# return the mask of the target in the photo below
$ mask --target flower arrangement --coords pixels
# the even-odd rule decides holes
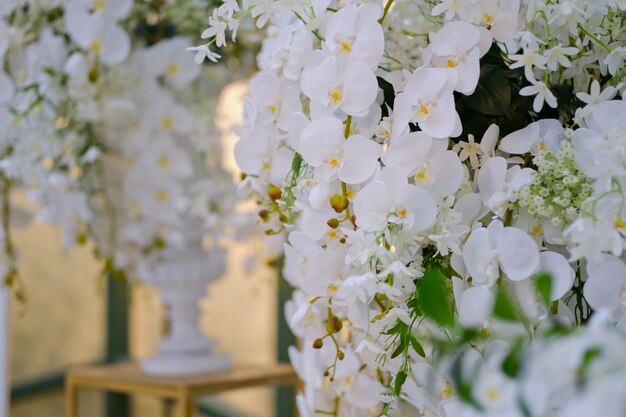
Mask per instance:
[[[185,225],[194,221],[198,230],[217,235],[228,225],[235,199],[233,178],[222,166],[222,151],[211,108],[201,105],[199,98],[215,83],[224,82],[226,70],[217,67],[201,69],[186,48],[192,47],[186,35],[199,31],[204,6],[196,2],[112,0],[11,0],[0,5],[0,168],[2,182],[4,257],[2,274],[5,283],[16,287],[18,296],[24,299],[25,293],[17,277],[17,257],[10,238],[10,189],[21,189],[42,207],[41,219],[62,225],[67,245],[93,242],[98,257],[105,261],[104,274],[118,278],[135,273],[138,260],[145,257],[156,258],[166,248],[182,248],[186,244]]]
[[[623,188],[626,179],[624,78],[626,2],[620,1],[590,2],[575,0],[471,0],[301,1],[227,0],[212,12],[198,58],[216,59],[209,48],[224,45],[229,28],[235,34],[241,18],[249,14],[265,32],[258,58],[259,74],[251,79],[235,158],[246,176],[241,185],[259,202],[259,220],[268,235],[286,235],[284,276],[296,290],[284,309],[293,332],[302,340],[302,349],[291,349],[291,360],[305,387],[296,400],[301,415],[543,416],[588,415],[618,415],[624,410],[620,394],[606,403],[606,393],[624,392],[624,375],[610,369],[623,337],[612,326],[578,331],[597,310],[618,326],[624,325],[626,270],[624,259],[625,206]],[[527,355],[522,346],[536,339],[536,346]]]

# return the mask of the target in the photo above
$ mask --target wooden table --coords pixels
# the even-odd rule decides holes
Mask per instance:
[[[195,410],[197,397],[208,394],[240,388],[263,385],[276,385],[297,384],[298,378],[289,364],[278,364],[262,366],[256,365],[236,365],[229,371],[222,373],[184,377],[156,377],[145,375],[136,363],[120,363],[108,365],[73,368],[67,374],[65,382],[66,394],[67,417],[78,417],[78,390],[82,388],[90,388],[125,394],[144,394],[157,396],[165,400],[178,402],[179,417],[193,417]]]

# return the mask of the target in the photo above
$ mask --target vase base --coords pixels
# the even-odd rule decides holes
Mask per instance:
[[[141,360],[141,368],[144,373],[149,375],[169,377],[176,377],[203,374],[218,373],[228,370],[232,365],[232,359],[226,355],[198,354],[187,354],[183,355],[168,354]]]

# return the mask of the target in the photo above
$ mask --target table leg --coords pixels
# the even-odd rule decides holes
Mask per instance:
[[[66,398],[66,413],[67,417],[78,417],[78,400],[77,393],[78,395],[78,390],[76,386],[72,380],[71,377],[67,377],[65,384]]]
[[[180,417],[194,417],[195,413],[196,405],[195,398],[186,393],[180,395],[179,400]]]

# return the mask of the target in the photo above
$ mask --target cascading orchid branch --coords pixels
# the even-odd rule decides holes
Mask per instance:
[[[291,328],[302,341],[302,350],[291,348],[291,360],[305,387],[296,400],[301,416],[419,415],[424,416],[553,416],[570,409],[572,383],[583,396],[585,415],[618,415],[591,384],[610,384],[613,379],[582,372],[565,384],[554,382],[562,368],[546,366],[549,355],[528,365],[555,383],[540,395],[508,389],[519,375],[511,365],[525,343],[544,337],[541,329],[583,326],[597,310],[621,327],[626,320],[626,266],[624,257],[626,160],[626,103],[623,98],[626,51],[626,1],[591,2],[579,0],[293,1],[230,0],[214,10],[197,57],[203,59],[212,44],[224,44],[228,28],[237,28],[239,17],[249,13],[266,32],[257,61],[261,72],[250,81],[250,94],[244,104],[244,122],[234,155],[246,177],[242,184],[259,202],[261,223],[268,234],[286,233],[284,276],[296,290],[284,309]],[[603,354],[602,339],[594,351],[594,331],[583,331],[575,338],[591,349],[576,348],[567,369],[583,369]],[[488,378],[480,377],[478,361],[487,364]],[[555,338],[555,348],[577,345]],[[458,343],[465,347],[450,354],[447,345]]]
[[[166,247],[186,245],[185,224],[189,221],[216,235],[237,221],[231,215],[234,202],[234,182],[223,166],[219,132],[214,127],[213,112],[200,105],[198,98],[209,84],[223,82],[225,70],[208,76],[185,49],[192,45],[183,35],[199,31],[199,18],[206,5],[195,2],[112,0],[10,0],[0,5],[0,170],[2,176],[3,204],[4,258],[1,263],[6,284],[12,284],[16,277],[16,255],[9,237],[10,186],[22,189],[42,207],[41,219],[62,225],[67,245],[93,242],[98,256],[106,262],[103,274],[119,278],[134,273],[137,262],[142,257],[158,258],[158,253]]]

